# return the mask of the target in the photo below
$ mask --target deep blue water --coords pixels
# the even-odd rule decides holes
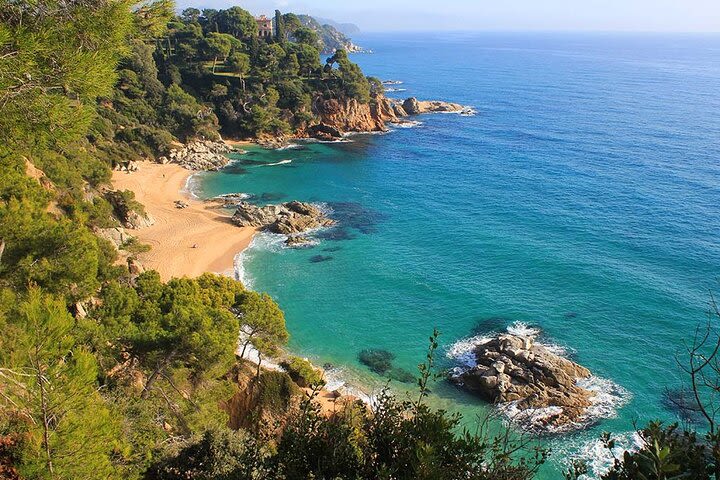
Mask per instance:
[[[720,36],[434,33],[362,36],[356,40],[376,53],[353,56],[368,75],[405,82],[388,96],[449,100],[473,106],[479,114],[472,117],[444,114],[420,116],[421,126],[380,135],[355,136],[351,143],[315,144],[282,151],[254,150],[224,172],[202,176],[198,186],[203,195],[242,191],[268,202],[295,199],[328,203],[340,220],[342,228],[319,233],[319,245],[307,250],[285,250],[278,239],[262,234],[242,257],[243,277],[255,289],[268,291],[285,310],[291,336],[290,348],[322,364],[328,362],[341,369],[334,374],[368,390],[383,381],[357,362],[362,348],[384,348],[396,354],[395,364],[410,371],[422,360],[433,326],[441,330],[443,367],[456,364],[445,355],[456,342],[522,321],[542,330],[542,341],[563,346],[575,360],[591,369],[622,401],[607,406],[612,417],[576,434],[545,440],[557,453],[541,478],[557,478],[557,467],[568,454],[594,455],[598,433],[607,429],[628,437],[634,421],[677,418],[662,400],[665,388],[676,389],[682,379],[674,357],[696,324],[704,320],[710,290],[720,291]],[[470,426],[485,405],[442,381],[433,387],[433,403],[464,413]]]

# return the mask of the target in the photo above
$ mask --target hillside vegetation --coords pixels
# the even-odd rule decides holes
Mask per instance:
[[[278,355],[288,338],[283,311],[269,296],[247,290],[240,282],[211,274],[162,282],[157,272],[129,269],[137,244],[114,244],[98,234],[119,225],[118,198],[126,212],[144,213],[129,191],[108,193],[111,167],[128,159],[161,156],[175,143],[223,135],[254,136],[273,135],[304,128],[315,116],[312,106],[316,98],[372,103],[372,84],[342,50],[322,64],[315,32],[286,19],[275,39],[259,40],[254,18],[239,6],[220,11],[187,9],[178,17],[171,1],[137,2],[129,0],[0,0],[0,421],[0,477],[12,479],[530,479],[548,454],[511,430],[497,433],[463,431],[460,418],[426,405],[438,334],[431,336],[428,354],[418,373],[417,397],[401,401],[384,392],[371,409],[350,399],[333,413],[321,412],[299,385],[322,383],[305,362],[291,358],[287,363],[292,376],[250,364],[238,349],[241,329],[254,332],[250,342],[263,358]],[[707,469],[708,448],[696,438],[659,427],[648,433],[648,449],[618,465],[616,478],[639,478],[632,472],[662,471],[646,478],[669,478],[669,474]]]

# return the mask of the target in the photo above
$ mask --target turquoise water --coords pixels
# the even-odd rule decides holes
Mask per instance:
[[[354,136],[349,143],[311,144],[280,151],[254,150],[224,171],[202,176],[197,189],[205,196],[238,191],[254,194],[257,202],[300,200],[327,203],[342,227],[317,234],[320,243],[307,250],[283,249],[280,239],[262,234],[242,257],[242,277],[256,289],[268,291],[285,310],[291,335],[290,348],[316,361],[337,366],[336,375],[368,390],[383,381],[357,362],[360,349],[381,347],[396,354],[395,364],[410,371],[423,357],[433,326],[441,330],[443,367],[457,364],[445,355],[456,342],[523,322],[542,330],[542,341],[563,346],[574,359],[608,382],[600,384],[618,398],[607,405],[606,418],[579,433],[544,440],[558,452],[541,478],[557,478],[557,468],[567,454],[594,455],[598,433],[607,429],[628,437],[633,421],[676,418],[663,401],[665,388],[676,389],[682,380],[673,357],[696,323],[704,320],[710,290],[719,291],[720,247],[720,36],[495,34],[366,35],[358,41],[376,53],[354,57],[368,75],[403,81],[404,91],[387,95],[449,100],[473,106],[479,113],[472,117],[444,114],[420,116],[421,126],[380,135]],[[470,423],[485,405],[442,381],[433,387],[433,403],[463,412]]]

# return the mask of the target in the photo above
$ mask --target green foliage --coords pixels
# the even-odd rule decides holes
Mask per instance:
[[[262,371],[257,380],[258,397],[258,405],[261,411],[273,413],[284,413],[288,411],[291,405],[292,400],[298,393],[298,387],[286,373],[274,371]]]
[[[284,314],[277,304],[266,294],[247,291],[239,308],[239,313],[242,335],[242,347],[240,355],[242,359],[251,343],[257,351],[264,355],[270,355],[277,353],[278,349],[288,341],[289,335],[286,328]]]
[[[257,441],[249,435],[224,429],[207,431],[198,439],[193,439],[181,447],[178,452],[165,458],[151,469],[148,476],[157,480],[175,480],[181,478],[191,478],[195,480],[232,480],[262,478],[258,476],[262,471],[260,464],[262,453]]]
[[[32,289],[23,303],[9,313],[9,320],[16,328],[18,335],[12,345],[8,344],[0,375],[0,389],[3,393],[0,399],[3,409],[17,411],[20,416],[30,420],[27,424],[27,442],[23,449],[19,470],[29,478],[79,478],[98,479],[107,478],[116,471],[110,458],[118,446],[118,426],[109,409],[96,390],[97,366],[93,356],[77,344],[73,334],[73,320],[68,313],[63,302],[42,294],[39,289]]]
[[[694,432],[680,430],[677,424],[665,426],[657,422],[651,422],[640,434],[643,446],[637,451],[625,451],[621,458],[615,458],[613,467],[600,478],[604,480],[623,480],[646,479],[668,480],[682,478],[689,478],[701,480],[713,478],[714,466],[710,459],[714,457],[708,444],[700,440]],[[609,434],[605,434],[603,440],[606,448],[615,456],[613,451],[615,444]]]
[[[321,385],[325,384],[322,373],[319,371],[307,360],[299,357],[293,356],[280,364],[287,372],[295,383],[296,383],[301,387],[307,387]]]

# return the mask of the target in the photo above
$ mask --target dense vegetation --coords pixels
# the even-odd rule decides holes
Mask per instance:
[[[44,0],[36,2],[0,1],[0,331],[0,477],[34,479],[269,479],[341,478],[364,479],[530,479],[548,454],[510,433],[464,432],[458,417],[428,408],[425,401],[438,336],[432,336],[427,359],[420,369],[418,398],[402,401],[383,393],[372,410],[349,401],[334,413],[322,412],[299,387],[322,384],[322,377],[304,359],[288,358],[285,372],[263,370],[243,359],[251,346],[263,358],[276,354],[288,338],[282,311],[269,296],[249,291],[232,279],[208,274],[163,282],[156,272],[130,273],[125,261],[138,247],[116,246],[95,234],[119,223],[102,190],[109,182],[111,166],[121,160],[165,153],[172,143],[200,137],[275,134],[300,128],[312,118],[314,98],[351,98],[370,102],[370,83],[341,50],[322,65],[318,54],[319,38],[289,14],[279,15],[277,35],[267,41],[257,38],[255,20],[237,6],[223,11],[187,9],[178,17],[167,0],[137,4],[129,0]],[[620,459],[606,478],[711,478],[719,451],[713,413],[705,409],[708,436],[652,425],[644,431],[647,447]],[[378,370],[393,372],[391,355],[369,350],[363,357]],[[702,368],[718,366],[700,344],[692,359],[711,358]],[[693,366],[692,379],[714,377]],[[703,394],[713,394],[716,383],[706,382]],[[118,194],[135,209],[131,194]],[[579,463],[568,476],[582,473]]]

